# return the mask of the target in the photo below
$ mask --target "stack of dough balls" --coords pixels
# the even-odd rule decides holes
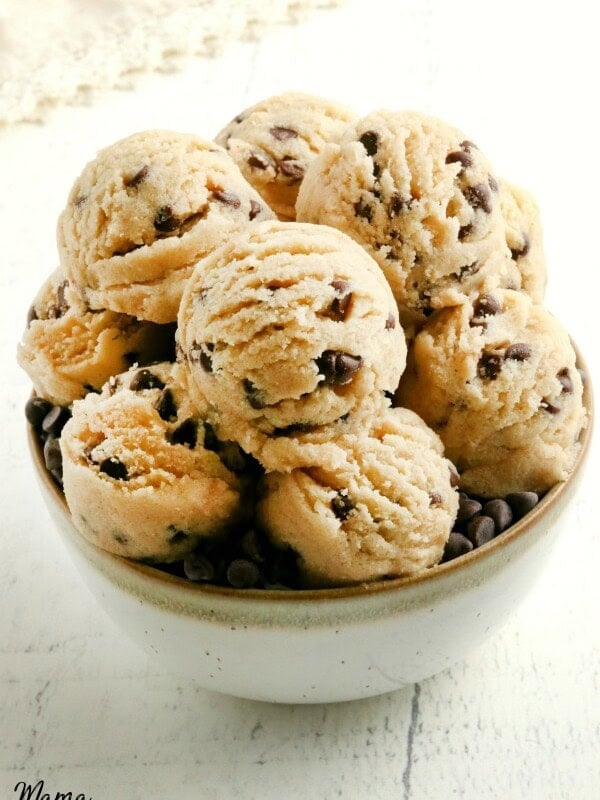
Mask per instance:
[[[331,101],[297,92],[265,99],[238,115],[211,142],[190,134],[154,130],[135,134],[101,151],[76,180],[58,224],[59,267],[37,293],[18,355],[40,397],[73,410],[61,436],[64,490],[76,527],[88,540],[118,555],[158,562],[180,560],[206,538],[234,536],[256,523],[275,545],[296,551],[303,586],[333,586],[415,574],[440,562],[458,510],[458,487],[485,498],[523,491],[544,492],[572,470],[586,420],[574,351],[563,328],[542,306],[546,276],[538,209],[529,194],[496,175],[482,150],[461,131],[418,112],[381,111],[362,117]]]

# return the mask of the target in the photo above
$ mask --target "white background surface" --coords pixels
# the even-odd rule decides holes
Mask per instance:
[[[194,131],[209,137],[242,108],[264,96],[292,88],[331,96],[367,112],[378,107],[413,107],[449,119],[485,150],[501,174],[532,189],[541,204],[549,268],[548,306],[569,328],[598,376],[599,256],[598,245],[600,177],[596,112],[599,65],[590,3],[504,3],[350,0],[343,10],[322,13],[300,27],[282,30],[259,44],[234,45],[217,61],[195,62],[183,74],[148,78],[136,93],[111,93],[94,107],[58,110],[45,125],[0,130],[0,182],[1,410],[4,423],[0,461],[3,517],[0,535],[0,798],[12,798],[16,782],[44,779],[52,800],[57,791],[82,792],[96,800],[186,800],[190,798],[405,800],[487,799],[596,800],[600,797],[600,578],[600,535],[596,499],[600,466],[594,451],[578,501],[577,525],[566,532],[548,570],[502,633],[455,667],[418,686],[375,699],[336,706],[277,707],[210,694],[163,672],[120,635],[98,608],[60,548],[39,497],[25,450],[22,408],[30,388],[14,362],[15,348],[32,295],[56,262],[54,227],[71,183],[96,149],[135,130],[157,126]]]

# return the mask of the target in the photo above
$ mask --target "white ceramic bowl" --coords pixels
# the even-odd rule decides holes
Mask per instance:
[[[582,438],[582,450],[569,480],[553,488],[530,514],[494,540],[464,556],[411,578],[383,581],[343,589],[288,591],[225,588],[196,584],[100,550],[80,536],[73,525],[63,496],[44,468],[41,447],[30,430],[29,441],[42,493],[59,533],[83,579],[109,616],[135,641],[174,672],[191,676],[203,687],[236,696],[273,702],[310,703],[351,700],[384,693],[430,676],[453,664],[500,627],[532,587],[568,518],[565,513],[574,498],[591,440],[592,396],[588,380],[584,398],[591,418]]]

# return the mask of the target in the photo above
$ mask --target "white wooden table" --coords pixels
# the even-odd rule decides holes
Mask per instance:
[[[184,74],[149,77],[136,93],[114,93],[93,107],[58,110],[45,125],[0,130],[0,271],[3,446],[0,451],[3,520],[0,536],[0,798],[13,798],[16,783],[43,780],[49,796],[68,791],[98,800],[285,799],[446,800],[451,797],[484,800],[597,800],[600,796],[600,578],[600,517],[596,503],[600,465],[594,452],[578,502],[576,528],[567,532],[546,574],[501,634],[450,670],[419,685],[380,698],[337,706],[277,707],[210,694],[161,670],[124,638],[103,615],[63,553],[42,505],[25,452],[22,408],[30,387],[13,358],[31,296],[55,263],[54,227],[72,180],[97,148],[140,128],[163,127],[196,131],[209,137],[250,101],[291,88],[331,95],[366,112],[377,107],[415,107],[451,120],[484,148],[501,174],[531,188],[541,201],[550,273],[547,304],[569,327],[597,376],[600,300],[598,127],[593,106],[597,102],[598,48],[588,4],[580,0],[564,4],[504,3],[350,0],[343,10],[321,14],[300,27],[282,30],[261,43],[233,45],[219,60],[194,63]]]

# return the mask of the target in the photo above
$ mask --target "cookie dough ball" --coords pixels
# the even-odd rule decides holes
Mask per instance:
[[[579,436],[587,418],[582,403],[582,382],[576,367],[576,357],[567,333],[552,315],[525,295],[509,290],[498,290],[492,295],[483,296],[473,303],[439,312],[430,319],[415,340],[406,374],[401,383],[398,394],[399,402],[415,410],[440,436],[446,448],[446,453],[459,469],[461,487],[467,492],[493,497],[520,491],[544,492],[568,476],[580,448]]]
[[[197,545],[199,538],[221,534],[244,516],[243,481],[237,473],[244,468],[243,455],[238,449],[238,461],[231,453],[224,459],[213,430],[192,410],[180,384],[178,365],[162,364],[132,371],[109,382],[100,395],[92,394],[74,404],[72,417],[63,430],[60,441],[63,458],[63,478],[65,495],[76,527],[85,538],[109,552],[132,558],[167,562],[181,558]]]
[[[239,115],[218,134],[215,141],[226,148],[246,178],[281,219],[296,219],[295,205],[299,187],[307,168],[326,143],[337,140],[355,116],[350,110],[329,100],[306,94],[290,92],[266,99]]]
[[[281,222],[265,222],[248,229],[199,263],[184,291],[179,317],[178,339],[193,381],[217,411],[221,433],[261,460],[261,450],[269,437],[277,437],[327,424],[360,409],[371,397],[395,390],[405,365],[406,347],[393,296],[379,268],[358,245],[341,233],[330,228]]]
[[[433,309],[457,304],[464,297],[497,285],[521,287],[520,276],[505,243],[498,184],[483,153],[459,131],[443,122],[419,113],[381,111],[367,116],[348,128],[338,143],[329,144],[310,166],[300,190],[297,203],[297,220],[330,225],[344,231],[363,246],[382,268],[403,313],[423,317]]]
[[[501,179],[500,184],[500,203],[505,226],[505,239],[513,260],[521,276],[521,288],[537,303],[543,303],[546,281],[546,269],[541,222],[537,204],[530,193]]]
[[[132,135],[101,151],[76,180],[58,224],[58,243],[61,261],[73,286],[83,295],[91,308],[127,313],[141,319],[162,323],[174,322],[185,282],[197,260],[255,220],[269,219],[274,216],[257,193],[245,180],[229,156],[219,147],[194,135],[164,131],[147,131]]]
[[[68,405],[88,392],[99,390],[109,377],[124,371],[135,362],[143,363],[168,358],[174,349],[174,326],[140,322],[130,316],[109,311],[93,312],[86,308],[81,299],[71,288],[62,270],[58,268],[43,285],[35,299],[28,315],[28,326],[18,347],[17,356],[20,365],[31,378],[37,394],[58,405]]]
[[[456,515],[459,497],[451,485],[451,464],[444,458],[441,440],[415,414],[406,409],[388,409],[357,434],[335,438],[336,458],[325,457],[286,474],[270,473],[264,477],[264,495],[258,505],[258,520],[276,544],[293,548],[300,555],[300,564],[309,585],[338,585],[386,577],[412,575],[439,562]]]

